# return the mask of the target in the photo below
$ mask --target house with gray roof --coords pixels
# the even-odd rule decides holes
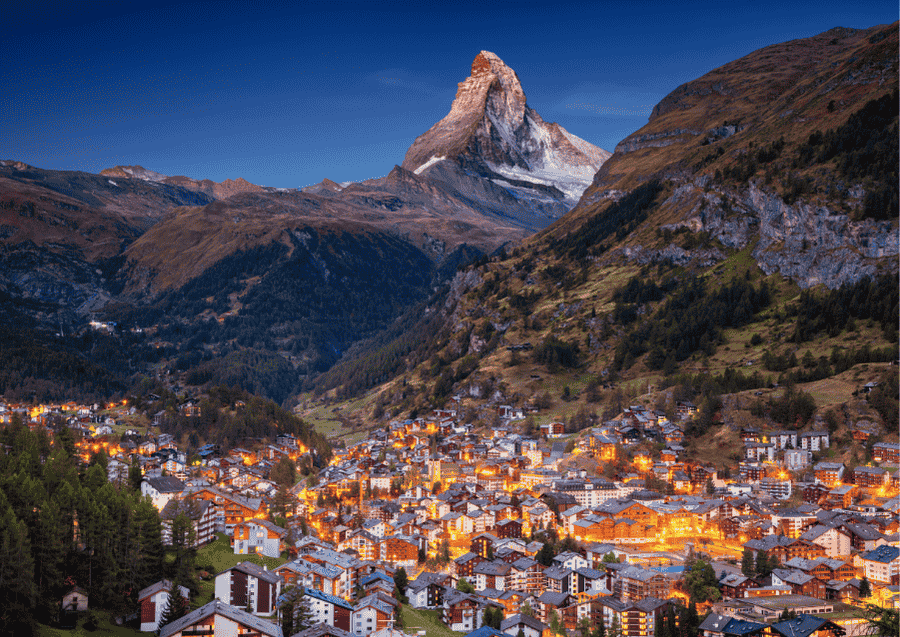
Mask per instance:
[[[170,500],[180,498],[185,489],[185,483],[175,477],[167,476],[159,477],[145,477],[141,484],[141,492],[142,496],[149,496],[156,509],[161,511]]]
[[[522,614],[516,614],[508,617],[501,622],[501,631],[506,635],[517,635],[520,630],[526,637],[541,637],[547,626],[536,618]]]
[[[162,627],[160,631],[160,637],[185,637],[189,635],[214,634],[255,634],[261,637],[284,637],[280,626],[270,621],[263,619],[236,607],[215,599],[207,604]]]

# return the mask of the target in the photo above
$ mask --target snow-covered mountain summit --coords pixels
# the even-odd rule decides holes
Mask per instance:
[[[446,181],[456,181],[449,176],[458,171],[441,164],[453,163],[466,174],[490,179],[493,183],[508,190],[518,198],[537,199],[544,203],[554,199],[574,204],[602,164],[612,154],[573,135],[557,124],[544,122],[538,113],[527,105],[525,95],[516,73],[495,54],[483,50],[474,58],[470,76],[461,82],[449,114],[415,140],[407,153],[402,166],[408,170]]]

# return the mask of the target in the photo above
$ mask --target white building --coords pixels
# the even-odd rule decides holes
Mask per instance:
[[[138,592],[138,603],[140,607],[140,631],[145,632],[155,632],[159,626],[159,622],[166,606],[173,583],[168,580],[162,580]],[[189,590],[183,586],[179,586],[179,591],[183,598],[187,607],[189,598]]]
[[[811,451],[820,451],[829,448],[830,444],[829,435],[827,431],[813,431],[809,432],[803,433],[800,436],[800,445],[801,449],[805,449]]]
[[[883,584],[890,584],[893,577],[900,575],[900,547],[885,544],[854,557],[854,564],[858,569],[862,569],[866,577],[871,581]]]
[[[186,485],[182,481],[176,478],[168,476],[161,477],[145,477],[141,484],[141,491],[142,495],[149,496],[154,506],[160,511],[164,508],[169,501],[175,498],[179,498],[184,491]]]
[[[789,471],[794,471],[802,469],[810,465],[811,459],[811,453],[809,450],[801,449],[789,449],[785,451],[784,460],[785,468]]]

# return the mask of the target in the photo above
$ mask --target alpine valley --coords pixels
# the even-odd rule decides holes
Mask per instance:
[[[380,179],[342,184],[329,180],[298,190],[163,175],[139,166],[117,166],[96,174],[43,170],[12,160],[0,162],[0,293],[3,299],[0,395],[40,401],[129,395],[160,383],[189,394],[229,385],[316,413],[338,409],[345,425],[383,425],[390,417],[420,413],[450,400],[474,422],[493,423],[498,406],[538,409],[576,429],[600,421],[600,403],[692,397],[706,407],[710,423],[735,399],[734,418],[759,415],[791,396],[740,402],[742,392],[759,394],[778,381],[816,393],[819,407],[845,404],[843,389],[862,379],[877,381],[897,356],[898,260],[898,28],[896,24],[863,30],[835,29],[811,38],[766,47],[683,85],[656,105],[647,125],[622,140],[611,154],[544,120],[528,104],[517,76],[496,54],[478,52],[446,116],[415,140],[401,163]]]

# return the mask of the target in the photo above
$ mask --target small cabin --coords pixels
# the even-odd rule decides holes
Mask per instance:
[[[62,599],[62,610],[69,612],[80,612],[88,610],[88,593],[80,587],[74,587],[65,594]]]

